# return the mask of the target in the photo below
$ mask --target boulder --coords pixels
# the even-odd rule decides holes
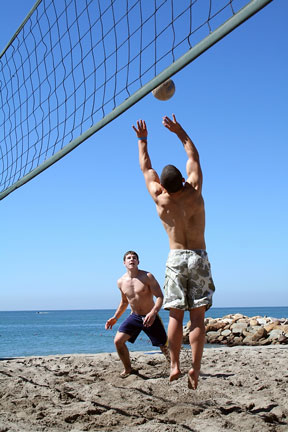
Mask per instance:
[[[281,335],[283,335],[283,333],[281,329],[276,329],[272,330],[269,334],[269,335],[268,339],[273,341],[278,340]]]
[[[242,314],[238,313],[234,315],[234,319],[237,320],[244,318],[248,318]]]
[[[236,346],[243,345],[243,337],[239,336],[234,337],[230,342],[231,347],[232,346]]]
[[[252,340],[255,341],[259,341],[259,340],[267,337],[267,332],[264,327],[260,327],[260,329],[255,332],[252,336]]]
[[[229,329],[225,329],[221,331],[221,336],[227,337],[228,336],[231,334],[231,330]]]
[[[210,339],[214,339],[220,336],[221,334],[221,332],[219,331],[210,331],[206,333],[207,338]]]
[[[235,322],[237,323],[232,324],[231,329],[233,334],[243,334],[243,331],[246,330],[247,326],[247,325],[246,321],[245,323],[241,323]]]
[[[212,324],[216,323],[217,321],[218,320],[210,317],[209,317],[205,319],[205,325]]]
[[[266,318],[257,318],[257,320],[258,324],[262,325],[266,325],[270,320],[265,317]]]
[[[254,326],[258,325],[258,323],[256,319],[251,319],[249,322],[250,326]]]
[[[264,345],[268,345],[272,342],[267,338],[266,339],[260,340],[257,345],[262,345],[260,346]]]
[[[278,328],[282,326],[279,326],[278,322],[272,322],[268,324],[267,324],[264,326],[265,330],[269,333],[273,330]]]
[[[248,337],[252,335],[254,333],[252,332],[250,327],[246,327],[248,328],[244,329],[242,333],[244,337]]]
[[[255,334],[258,331],[263,327],[259,325],[255,325],[257,326],[247,326],[247,327],[244,331],[243,329],[243,334],[246,336]]]
[[[288,342],[288,337],[283,334],[281,335],[280,335],[278,339],[279,343],[283,344],[287,344]]]
[[[242,345],[253,346],[257,345],[257,342],[252,339],[252,335],[248,336],[244,338],[242,343],[244,344]]]
[[[216,322],[207,324],[206,328],[206,332],[214,331],[218,331],[218,330],[223,328],[226,327],[226,323],[222,321],[220,321]]]

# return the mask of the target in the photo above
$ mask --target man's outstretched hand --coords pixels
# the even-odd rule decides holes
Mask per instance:
[[[162,122],[165,127],[172,132],[178,134],[182,129],[181,125],[178,123],[174,114],[172,114],[173,120],[171,120],[168,116],[164,116]]]
[[[148,134],[148,133],[145,121],[143,120],[138,120],[137,122],[137,126],[136,128],[133,124],[132,127],[136,133],[137,137],[140,138],[147,138]]]

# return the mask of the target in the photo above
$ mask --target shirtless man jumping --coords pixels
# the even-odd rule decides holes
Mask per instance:
[[[124,254],[124,262],[127,272],[119,279],[117,283],[121,293],[121,301],[113,317],[107,320],[105,328],[110,330],[127,308],[129,303],[131,309],[131,313],[125,321],[120,326],[115,337],[114,342],[119,356],[124,366],[124,370],[121,374],[122,378],[132,374],[132,370],[129,352],[125,342],[129,341],[133,344],[142,330],[147,334],[151,341],[153,346],[159,346],[168,361],[170,361],[169,352],[167,344],[167,336],[162,322],[158,315],[158,313],[162,306],[163,300],[163,295],[160,287],[157,281],[151,273],[138,269],[139,259],[137,252],[129,251]],[[156,302],[152,299],[156,296]]]
[[[139,120],[133,128],[138,138],[139,155],[140,167],[143,173],[147,188],[155,203],[158,214],[168,236],[170,248],[166,267],[163,308],[169,310],[168,340],[171,358],[170,382],[181,377],[180,362],[180,353],[183,337],[183,325],[184,311],[189,309],[191,325],[189,337],[192,353],[192,367],[188,373],[188,388],[197,388],[205,339],[205,327],[204,323],[205,311],[212,306],[212,296],[215,289],[211,274],[206,248],[204,233],[205,229],[205,216],[204,201],[202,195],[202,173],[198,151],[190,138],[178,122],[173,113],[173,120],[166,116],[163,119],[163,125],[170,131],[176,134],[183,145],[188,157],[186,166],[187,176],[186,183],[177,167],[170,165],[164,167],[160,177],[152,167],[151,161],[148,153],[147,142],[148,131],[144,120]]]

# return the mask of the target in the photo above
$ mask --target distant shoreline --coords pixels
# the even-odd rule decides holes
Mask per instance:
[[[96,308],[64,309],[51,309],[39,308],[35,309],[11,310],[10,309],[0,310],[0,313],[9,312],[30,312],[41,313],[46,312],[44,313],[55,312],[83,312],[88,311],[86,312],[97,311],[111,311],[116,309],[116,307],[114,308],[102,308],[94,309]],[[236,306],[218,306],[216,307],[212,306],[212,308],[207,311],[206,314],[209,314],[209,311],[223,309],[227,309],[235,311],[246,309],[274,309],[272,308],[279,309],[288,309],[288,305],[286,306],[278,305],[280,306],[240,306],[242,307]],[[167,312],[168,314],[168,311],[164,311]]]

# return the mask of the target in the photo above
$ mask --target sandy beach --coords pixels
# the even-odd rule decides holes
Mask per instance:
[[[172,383],[168,382],[169,369],[163,355],[157,352],[147,353],[131,353],[133,365],[137,372],[124,379],[119,376],[123,366],[115,353],[108,354],[74,355],[0,359],[0,432],[81,431],[90,431],[191,432],[245,431],[262,432],[288,432],[288,346],[277,346],[268,347],[205,348],[199,385],[196,391],[187,389],[187,373],[191,363],[191,355],[189,350],[182,350],[181,355],[183,377]]]

